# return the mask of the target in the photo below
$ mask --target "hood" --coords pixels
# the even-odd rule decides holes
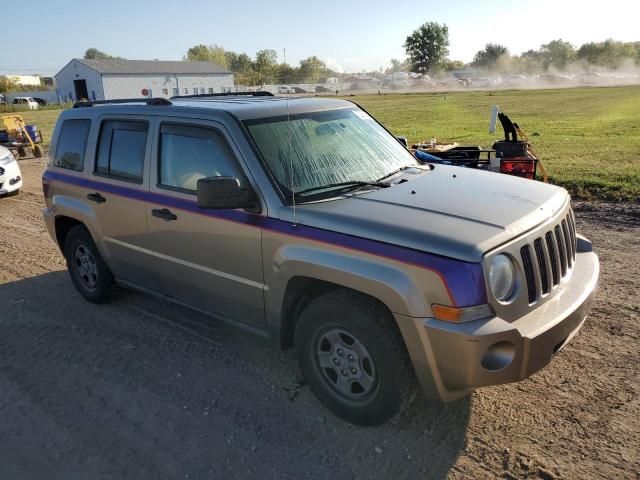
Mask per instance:
[[[569,199],[568,193],[562,188],[517,177],[470,169],[438,165],[431,171],[422,175],[409,177],[409,181],[383,189],[341,197],[332,200],[296,206],[296,223],[358,236],[470,262],[480,262],[484,253],[526,232],[554,216],[564,207]],[[293,222],[292,207],[286,207],[281,210],[281,219]]]

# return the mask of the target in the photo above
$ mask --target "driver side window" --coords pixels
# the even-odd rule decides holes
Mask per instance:
[[[160,138],[159,173],[159,186],[195,194],[197,186],[197,181],[202,178],[218,176],[229,176],[239,178],[242,184],[244,177],[234,155],[222,134],[213,129],[200,127],[170,124],[161,125]]]

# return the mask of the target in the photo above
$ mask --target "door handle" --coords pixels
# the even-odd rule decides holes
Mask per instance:
[[[89,200],[100,204],[101,203],[105,203],[107,199],[103,197],[100,193],[96,192],[97,193],[91,193],[87,195],[87,199],[89,199]]]
[[[169,210],[165,208],[163,209],[153,209],[151,214],[155,217],[162,219],[166,221],[172,221],[177,220],[178,217]]]

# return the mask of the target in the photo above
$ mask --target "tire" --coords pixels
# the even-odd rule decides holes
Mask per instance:
[[[35,158],[42,158],[44,154],[42,147],[38,145],[35,145],[33,149],[33,153]]]
[[[90,234],[84,226],[80,225],[72,228],[67,234],[64,245],[64,254],[71,279],[79,293],[87,300],[93,303],[107,303],[111,298],[114,288],[115,282],[112,274],[99,252]]]
[[[301,313],[295,332],[295,342],[300,368],[312,391],[330,411],[349,422],[361,425],[375,425],[382,424],[410,405],[416,394],[417,382],[405,345],[390,313],[381,305],[370,298],[356,292],[341,289],[329,292],[312,301]]]

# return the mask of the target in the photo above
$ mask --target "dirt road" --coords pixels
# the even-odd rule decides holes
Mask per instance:
[[[66,274],[62,257],[46,233],[40,217],[42,202],[40,180],[43,164],[35,159],[20,162],[26,184],[19,196],[0,199],[0,479],[8,478],[220,478],[313,478],[348,479],[353,478],[408,479],[441,478],[640,478],[640,299],[640,207],[597,204],[577,205],[579,229],[594,241],[602,262],[601,285],[592,315],[579,335],[542,371],[522,383],[481,390],[468,399],[444,406],[419,399],[410,413],[380,428],[360,428],[349,425],[328,413],[300,380],[293,352],[273,352],[260,341],[199,315],[132,292],[121,291],[112,305],[94,306],[79,297]]]

